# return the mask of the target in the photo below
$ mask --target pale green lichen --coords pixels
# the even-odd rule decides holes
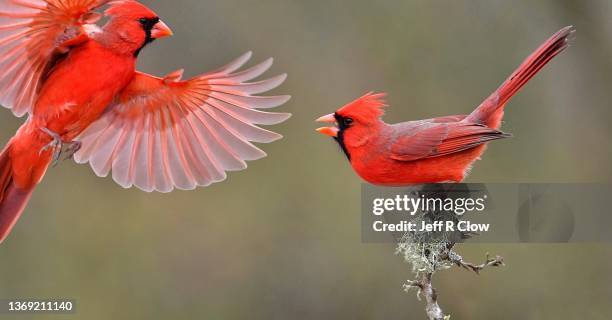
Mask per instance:
[[[450,268],[452,265],[447,258],[451,241],[449,240],[452,235],[445,232],[437,232],[415,231],[405,233],[398,243],[396,250],[396,254],[402,256],[406,262],[412,265],[413,272],[418,273],[433,273],[437,271]],[[411,221],[419,225],[424,220],[431,220],[427,217],[423,216]]]

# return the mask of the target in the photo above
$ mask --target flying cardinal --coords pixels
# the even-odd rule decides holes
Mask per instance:
[[[459,182],[463,181],[473,164],[483,153],[488,142],[511,136],[499,130],[504,113],[505,104],[539,71],[552,59],[564,50],[568,45],[568,37],[575,31],[571,26],[562,29],[541,45],[535,52],[531,54],[509,78],[474,111],[469,115],[450,116],[418,121],[412,121],[395,124],[388,124],[382,121],[385,94],[368,94],[345,106],[332,114],[321,117],[316,121],[333,123],[337,126],[316,129],[321,133],[335,138],[348,158],[354,170],[367,182],[378,185],[397,186],[426,183]]]
[[[181,70],[159,77],[136,71],[136,61],[143,48],[152,41],[172,35],[172,31],[155,13],[140,3],[130,0],[0,0],[0,103],[18,116],[28,115],[27,120],[5,147],[0,156],[0,243],[7,237],[51,163],[58,161],[62,153],[73,156],[78,163],[89,163],[97,175],[103,177],[112,172],[113,179],[124,188],[135,186],[145,191],[169,192],[175,188],[187,190],[225,180],[227,171],[243,170],[247,167],[245,161],[260,159],[266,154],[250,142],[267,143],[279,139],[280,135],[255,126],[277,124],[289,118],[290,114],[272,113],[257,110],[280,106],[289,100],[289,96],[254,96],[279,86],[285,79],[285,75],[257,82],[248,82],[264,73],[273,64],[271,59],[249,69],[237,72],[250,58],[250,52],[217,70],[183,81]],[[104,15],[109,18],[103,27],[95,25]],[[96,11],[108,5],[103,14]]]

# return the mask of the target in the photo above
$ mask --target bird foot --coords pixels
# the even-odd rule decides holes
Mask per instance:
[[[68,160],[73,158],[74,154],[78,152],[81,148],[83,144],[79,141],[73,141],[69,143],[65,143],[64,146],[66,146],[65,150],[62,152],[66,155],[63,160]]]
[[[50,150],[52,151],[52,165],[54,168],[58,164],[62,154],[63,153],[67,154],[64,160],[72,158],[75,153],[79,151],[82,145],[80,141],[64,142],[59,134],[50,130],[46,128],[41,128],[41,130],[52,138],[52,141],[47,144],[40,150],[40,154]]]
[[[46,128],[41,128],[41,130],[52,138],[52,141],[50,142],[41,149],[39,153],[41,154],[50,150],[52,151],[53,166],[56,166],[61,155],[62,148],[63,142],[60,135]]]

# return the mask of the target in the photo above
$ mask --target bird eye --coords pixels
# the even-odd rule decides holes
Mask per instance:
[[[148,23],[149,20],[146,18],[141,18],[140,17],[139,22],[144,25]]]
[[[342,120],[344,126],[349,126],[353,124],[354,120],[351,118],[343,118],[343,122]]]

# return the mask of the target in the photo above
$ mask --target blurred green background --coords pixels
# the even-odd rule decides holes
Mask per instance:
[[[78,300],[78,313],[73,316],[23,316],[19,319],[424,319],[423,306],[412,293],[406,295],[400,286],[412,276],[410,267],[394,254],[393,245],[362,244],[360,234],[360,182],[333,141],[315,133],[314,119],[371,90],[389,92],[388,122],[470,112],[504,80],[532,50],[559,28],[573,23],[578,31],[572,47],[550,64],[508,105],[504,130],[515,134],[515,138],[493,143],[482,161],[478,162],[467,182],[608,182],[612,180],[612,104],[612,2],[603,0],[483,1],[410,1],[185,0],[179,1],[145,1],[175,30],[175,36],[153,44],[141,54],[140,69],[159,75],[185,66],[188,76],[213,69],[251,49],[257,62],[274,55],[276,64],[268,75],[289,73],[289,80],[273,93],[292,94],[294,99],[278,110],[294,113],[293,119],[272,129],[285,135],[282,141],[263,147],[270,157],[250,164],[247,171],[230,174],[229,181],[192,192],[174,192],[167,195],[120,189],[110,178],[98,179],[89,167],[66,162],[49,172],[9,240],[0,247],[0,298],[31,297],[69,297]],[[470,260],[480,261],[486,252],[504,255],[509,266],[477,276],[461,269],[439,273],[435,280],[442,307],[456,319],[608,319],[612,311],[612,247],[608,245],[506,245],[464,245],[459,251]],[[5,109],[0,116],[0,142],[5,143],[22,122]]]

